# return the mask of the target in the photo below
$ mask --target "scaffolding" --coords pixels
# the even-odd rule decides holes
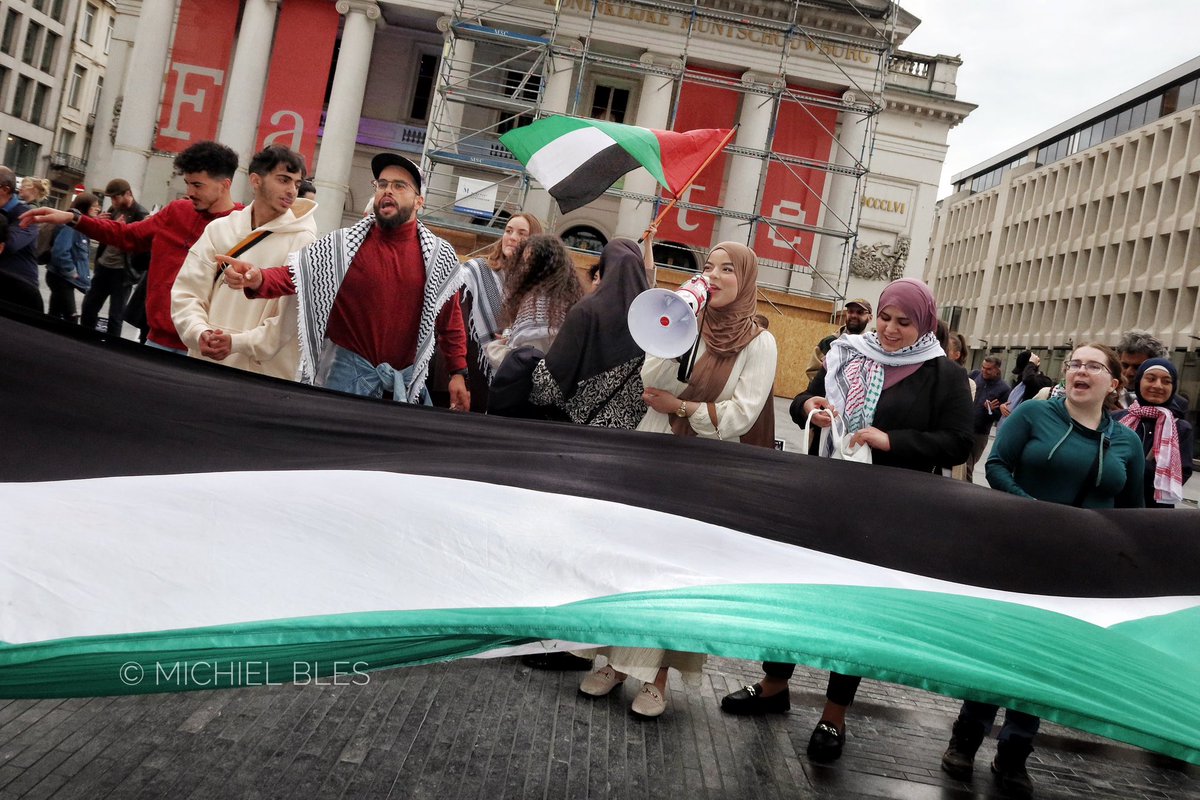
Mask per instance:
[[[744,207],[720,207],[683,198],[675,205],[693,218],[713,217],[712,230],[736,224],[749,245],[764,234],[791,246],[789,261],[760,259],[760,284],[787,292],[836,299],[844,296],[855,239],[863,179],[869,170],[875,130],[895,41],[896,4],[887,0],[760,1],[730,0],[456,0],[452,15],[440,25],[446,37],[436,90],[439,102],[426,139],[423,159],[430,176],[424,217],[443,227],[478,233],[481,225],[502,228],[508,216],[528,207],[532,187],[523,167],[498,140],[504,132],[552,113],[638,123],[628,94],[610,90],[623,78],[635,86],[653,76],[672,83],[667,129],[676,129],[681,97],[692,86],[736,92],[742,103],[757,102],[771,105],[766,149],[727,146],[726,171],[738,156],[761,161],[753,202]],[[711,31],[736,31],[738,36],[779,47],[753,68],[774,78],[766,83],[741,80],[745,67],[713,61]],[[814,220],[764,212],[763,203],[769,175],[778,179],[782,172],[821,206]],[[799,117],[823,132],[831,143],[829,154],[795,155],[774,148],[781,126]],[[666,63],[640,57],[633,22],[652,14],[674,21],[674,36],[652,44],[671,55]],[[677,267],[696,269],[711,241],[655,245],[656,260]],[[622,197],[650,205],[654,213],[667,199],[657,185],[652,193],[630,191],[621,180],[594,204],[618,205]],[[837,248],[837,270],[816,268],[817,253]],[[812,81],[813,59],[796,64],[802,53],[822,56],[821,76]],[[840,63],[852,52],[873,67]],[[603,76],[608,92],[597,91],[596,75]],[[862,125],[860,136],[845,135],[851,125]]]

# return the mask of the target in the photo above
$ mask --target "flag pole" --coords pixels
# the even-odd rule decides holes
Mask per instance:
[[[733,127],[719,144],[691,176],[659,214],[638,240],[639,245],[650,235],[652,229],[656,229],[668,212],[675,206],[681,195],[685,193],[697,179],[700,174],[725,147],[731,140],[740,126],[740,122],[734,125]]]

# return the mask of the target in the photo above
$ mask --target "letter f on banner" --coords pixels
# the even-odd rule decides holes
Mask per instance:
[[[208,78],[213,88],[223,86],[224,71],[220,70],[180,63],[172,63],[171,68],[177,75],[167,126],[160,131],[160,135],[187,141],[191,139],[191,133],[179,129],[180,113],[185,104],[203,116],[208,91],[201,87],[192,92],[187,92],[188,80],[193,75]]]

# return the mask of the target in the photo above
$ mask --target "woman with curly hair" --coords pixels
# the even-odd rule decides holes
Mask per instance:
[[[515,258],[515,263],[505,276],[505,299],[500,316],[509,326],[506,336],[506,343],[509,350],[525,346],[533,346],[545,353],[550,347],[569,310],[583,295],[571,258],[558,236],[544,235],[530,236],[521,247]]]

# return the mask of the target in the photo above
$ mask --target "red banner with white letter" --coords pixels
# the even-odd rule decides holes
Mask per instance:
[[[339,15],[334,4],[326,0],[288,0],[281,6],[256,142],[256,150],[274,144],[282,145],[303,154],[310,173],[313,169],[316,142],[339,22]]]
[[[178,153],[199,141],[215,138],[232,54],[239,13],[239,0],[181,0],[170,60],[165,78],[166,83],[154,149]]]
[[[734,89],[702,83],[685,81],[681,88],[674,130],[681,131],[709,128],[732,128],[737,118],[740,94]],[[716,219],[713,214],[676,207],[662,220],[655,241],[681,243],[705,252],[713,243]],[[728,156],[722,152],[711,161],[680,200],[684,202],[720,207]],[[722,73],[713,71],[709,74],[736,79],[737,73]]]
[[[827,175],[825,171],[772,161],[769,166],[759,213],[766,218],[776,220],[773,224],[759,223],[753,247],[759,258],[801,266],[811,266],[814,235],[786,225],[789,219],[801,224],[816,225],[820,218],[821,202]],[[836,110],[813,105],[785,96],[781,102],[772,147],[773,152],[822,161],[830,160],[833,134],[837,118]],[[813,90],[795,86],[788,86],[793,91],[812,94]],[[830,219],[827,227],[838,227]]]

